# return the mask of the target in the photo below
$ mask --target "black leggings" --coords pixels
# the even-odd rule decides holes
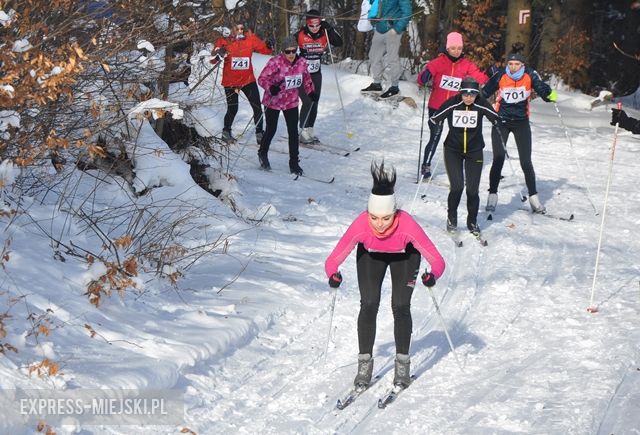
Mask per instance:
[[[479,205],[479,187],[483,165],[483,151],[481,149],[465,154],[460,151],[444,146],[444,162],[447,173],[449,179],[450,189],[448,197],[448,217],[451,222],[457,223],[457,212],[466,180],[467,210],[467,224],[473,223],[477,223],[477,217]]]
[[[318,108],[318,101],[314,102],[310,99],[301,86],[299,94],[302,104],[300,112],[300,128],[313,127],[317,116]],[[314,91],[318,98],[320,97],[322,85],[322,72],[318,72],[311,75],[314,86]]]
[[[282,111],[287,125],[290,163],[298,162],[299,149],[298,126],[298,107],[293,108]],[[277,130],[279,114],[281,110],[265,107],[266,130],[259,148],[259,154],[267,154],[272,140]]]
[[[505,157],[505,149],[509,133],[513,133],[517,148],[521,167],[525,178],[525,182],[530,196],[537,194],[535,173],[532,162],[532,141],[530,124],[527,118],[523,120],[501,122],[492,128],[492,138],[493,162],[490,171],[490,182],[489,193],[497,193]]]
[[[256,132],[263,132],[262,109],[258,87],[255,81],[239,89],[238,88],[224,87],[227,105],[227,111],[224,117],[224,129],[230,131],[234,120],[238,110],[238,100],[239,90],[244,93],[252,108],[254,123],[256,127]]]
[[[433,123],[429,120],[428,123],[430,131],[430,135],[429,140],[425,147],[425,152],[423,160],[423,164],[431,165],[431,162],[435,153],[442,134],[442,126],[437,124]],[[429,118],[439,110],[428,108],[428,114]]]
[[[407,245],[404,253],[392,253],[370,252],[365,249],[361,243],[357,249],[357,265],[358,283],[360,291],[360,310],[358,318],[358,331],[359,353],[372,355],[376,332],[376,320],[381,298],[381,288],[387,268],[391,270],[392,290],[391,305],[394,318],[394,333],[396,349],[396,353],[408,354],[409,350],[412,330],[412,320],[410,308],[410,303],[417,276],[419,271],[421,256],[411,243]]]

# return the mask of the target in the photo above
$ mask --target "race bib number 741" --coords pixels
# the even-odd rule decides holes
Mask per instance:
[[[231,69],[234,70],[245,70],[249,69],[250,62],[250,58],[248,57],[233,57],[231,60]]]
[[[285,89],[288,89],[286,90],[297,88],[301,86],[303,81],[302,74],[295,74],[297,75],[285,76]]]

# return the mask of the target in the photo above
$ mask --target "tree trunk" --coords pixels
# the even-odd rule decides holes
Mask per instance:
[[[278,16],[278,38],[281,42],[289,33],[289,18],[287,10],[288,3],[287,0],[279,0],[278,4],[280,5]]]
[[[439,46],[438,35],[440,17],[441,1],[439,0],[432,0],[427,2],[428,4],[428,13],[423,17],[422,36],[422,42],[421,40],[423,51],[425,52],[424,56],[428,60],[436,56],[438,47]]]
[[[561,36],[562,17],[561,8],[562,0],[552,0],[546,8],[547,10],[544,16],[540,46],[540,50],[537,65],[538,70],[546,72],[553,61],[551,54],[557,45],[559,37]]]
[[[353,58],[357,60],[365,60],[365,49],[366,33],[357,31],[355,37],[355,50]]]
[[[590,18],[592,11],[592,2],[588,2],[576,0],[567,0],[562,3],[564,3],[563,20],[571,35],[582,35],[591,36]],[[578,46],[573,45],[575,41],[570,39],[568,48],[575,55],[581,58],[589,58],[591,51],[591,41],[582,39],[578,40]],[[572,82],[573,85],[584,89],[589,82],[589,73],[588,68],[584,68],[574,72],[574,76]]]
[[[531,0],[511,0],[508,2],[507,15],[507,29],[505,49],[508,54],[511,50],[512,46],[515,42],[522,42],[525,46],[523,53],[527,58],[530,52],[530,42],[532,25],[531,12]]]
[[[439,18],[445,35],[454,30],[454,22],[459,16],[460,0],[444,0],[441,4],[441,11],[438,18]]]

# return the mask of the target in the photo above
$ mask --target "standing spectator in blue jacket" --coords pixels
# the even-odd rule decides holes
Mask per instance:
[[[366,88],[362,89],[362,92],[381,92],[384,68],[389,68],[387,77],[391,85],[380,97],[387,98],[399,93],[399,81],[402,71],[399,56],[399,50],[403,33],[409,24],[412,13],[411,0],[370,0],[371,6],[369,18],[374,26],[374,33],[368,56],[370,61],[373,78],[373,83]],[[382,61],[386,53],[386,67]]]

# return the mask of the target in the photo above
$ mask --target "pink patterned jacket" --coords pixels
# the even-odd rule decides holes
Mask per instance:
[[[412,216],[400,209],[398,215],[399,222],[395,231],[385,238],[381,239],[376,237],[368,222],[368,212],[364,211],[355,219],[340,240],[325,262],[325,272],[328,278],[339,270],[338,268],[358,243],[362,243],[365,249],[374,252],[397,253],[404,252],[407,244],[411,243],[429,263],[431,267],[431,271],[437,279],[441,277],[445,269],[445,263],[443,258],[432,242]]]
[[[304,89],[307,94],[314,91],[314,86],[310,75],[307,68],[307,63],[305,59],[297,55],[292,65],[283,53],[280,54],[271,58],[266,64],[258,78],[258,84],[265,90],[262,101],[265,106],[273,109],[284,110],[293,108],[298,106],[299,90],[299,86],[304,86]],[[273,85],[280,85],[280,92],[276,95],[272,97],[269,88]]]

